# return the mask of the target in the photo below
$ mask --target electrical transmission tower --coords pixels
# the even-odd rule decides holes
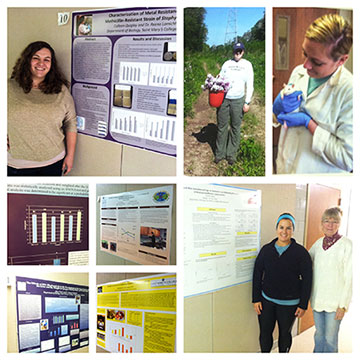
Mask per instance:
[[[229,11],[228,16],[226,29],[224,43],[225,45],[228,41],[233,42],[237,40],[237,9],[235,8],[230,8]]]

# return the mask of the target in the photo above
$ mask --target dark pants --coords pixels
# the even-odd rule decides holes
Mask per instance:
[[[217,110],[217,125],[218,129],[217,133],[216,148],[215,155],[216,159],[226,159],[235,161],[237,152],[240,145],[240,128],[243,115],[244,97],[237,99],[225,99],[221,106]]]
[[[18,169],[8,166],[8,176],[61,176],[62,174],[63,159],[51,165],[50,165],[42,167],[32,168]]]
[[[291,330],[295,320],[295,313],[298,306],[290,306],[278,305],[263,298],[262,303],[263,308],[261,313],[258,317],[260,329],[260,342],[261,352],[271,352],[273,344],[273,333],[276,322],[278,323],[279,333],[278,346],[279,344],[279,352],[289,352],[292,342]]]

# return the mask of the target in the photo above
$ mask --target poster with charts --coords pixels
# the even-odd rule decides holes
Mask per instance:
[[[176,274],[161,274],[141,278],[137,278],[99,285],[97,287],[97,312],[96,316],[97,326],[97,345],[110,352],[126,354],[127,353],[170,353],[175,352],[176,336]]]
[[[260,231],[261,191],[245,189],[233,186],[219,185],[185,185],[184,191],[184,296],[191,296],[214,291],[246,282],[252,280],[253,267],[260,245]]]
[[[72,18],[72,93],[76,107],[79,134],[80,133],[176,157],[177,74],[176,69],[177,52],[176,41],[176,8],[152,8],[113,9],[73,12]]]
[[[170,262],[170,254],[172,215],[174,190],[172,184],[160,187],[102,196],[100,200],[100,250],[135,262],[140,264],[149,265],[155,264],[162,265],[168,265]]]
[[[78,285],[67,283],[23,277],[16,277],[15,285],[16,289],[17,326],[18,330],[18,350],[22,353],[38,353],[42,352],[53,353],[63,353],[72,351],[89,345],[89,290],[87,286]]]
[[[88,197],[89,192],[87,184],[8,184],[8,265],[88,265]]]

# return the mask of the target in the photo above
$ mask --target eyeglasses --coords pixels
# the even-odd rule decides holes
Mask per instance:
[[[337,224],[335,225],[339,224],[339,221],[335,221],[325,220],[322,222],[327,225],[332,225]]]

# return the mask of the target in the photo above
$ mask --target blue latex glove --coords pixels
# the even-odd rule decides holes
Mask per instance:
[[[302,99],[302,91],[296,91],[293,93],[288,95],[284,95],[284,97],[282,100],[283,112],[285,113],[289,113],[295,110],[300,106]]]
[[[274,101],[273,106],[273,113],[277,116],[282,112],[283,112],[282,100],[280,94],[281,93],[279,93]]]
[[[311,119],[311,115],[310,117],[307,113],[302,112],[299,112],[295,113],[290,113],[286,114],[282,113],[277,116],[278,123],[279,121],[283,126],[285,121],[287,125],[289,127],[301,126],[305,126],[307,129]]]

